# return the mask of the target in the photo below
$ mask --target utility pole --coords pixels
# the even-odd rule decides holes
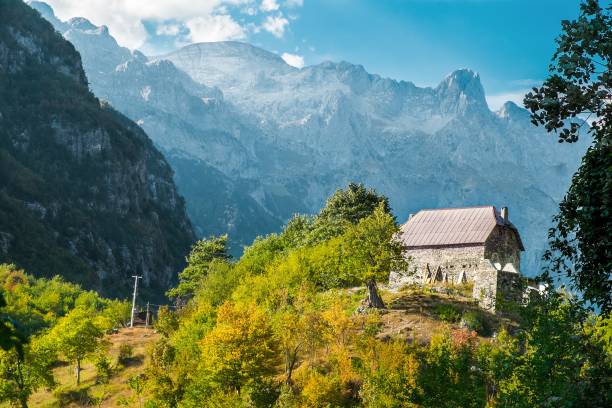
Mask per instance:
[[[136,303],[135,305],[137,293],[138,279],[142,279],[142,277],[141,276],[133,275],[132,277],[135,279],[132,308],[131,313],[131,318],[130,327],[133,328],[134,324],[134,317],[136,309]]]

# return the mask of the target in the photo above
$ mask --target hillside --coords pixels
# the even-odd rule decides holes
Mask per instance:
[[[144,132],[137,125],[96,98],[90,91],[79,53],[36,12],[19,0],[8,0],[0,3],[0,173],[0,262],[14,263],[38,276],[60,275],[111,296],[123,296],[131,292],[132,274],[143,275],[144,293],[159,297],[174,281],[194,236],[185,212],[184,201],[178,194],[172,179],[172,170]]]
[[[373,201],[372,192],[338,191],[314,219],[296,218],[280,233],[257,240],[238,261],[228,261],[223,239],[209,240],[193,249],[175,292],[187,300],[183,309],[159,318],[161,338],[146,380],[152,402],[190,407],[275,407],[294,408],[317,407],[451,407],[545,407],[551,401],[562,401],[566,407],[604,407],[610,399],[611,344],[607,339],[611,319],[592,315],[576,301],[559,293],[529,293],[527,303],[511,301],[497,303],[495,315],[479,308],[468,284],[402,287],[396,293],[383,288],[389,269],[411,268],[397,258],[397,247],[389,240],[399,230],[382,202]],[[373,308],[372,293],[378,285],[382,302]]]
[[[58,385],[54,390],[41,390],[31,396],[29,403],[29,407],[51,408],[59,406],[66,407],[79,407],[87,404],[102,407],[116,407],[124,400],[130,401],[134,406],[138,405],[138,395],[128,384],[129,379],[139,375],[146,376],[151,363],[151,352],[162,337],[153,327],[147,328],[141,326],[133,328],[122,328],[116,333],[105,336],[109,343],[107,355],[115,368],[107,384],[99,384],[96,380],[96,369],[92,360],[83,365],[82,383],[78,388],[74,384],[73,368],[65,362],[59,363],[53,371]],[[486,342],[492,340],[492,335],[502,327],[507,327],[515,324],[512,320],[495,317],[480,311],[468,297],[463,297],[458,291],[451,294],[439,294],[429,289],[423,290],[412,288],[398,293],[384,292],[384,297],[390,300],[388,311],[384,311],[381,317],[378,338],[384,341],[405,341],[418,344],[428,345],[432,337],[448,332],[464,330],[466,325],[456,317],[448,317],[443,311],[454,310],[461,316],[463,309],[471,310],[480,321],[486,322],[487,326],[475,335],[478,340]],[[117,363],[120,347],[127,344],[132,347],[132,358],[124,365]],[[356,338],[364,335],[362,323],[363,316],[356,313],[350,318],[358,330],[350,335]],[[365,288],[354,288],[346,291],[338,297],[351,296],[357,299],[365,294]],[[150,390],[146,386],[140,398],[144,401],[152,398]]]
[[[82,384],[78,387],[74,386],[73,367],[67,364],[60,364],[53,370],[58,386],[53,390],[42,390],[32,395],[29,401],[30,407],[50,408],[55,407],[80,407],[84,406],[113,407],[120,406],[120,401],[128,401],[129,406],[138,406],[137,395],[128,385],[128,379],[143,374],[150,359],[148,354],[152,346],[159,338],[152,328],[136,327],[120,329],[118,333],[109,335],[105,338],[109,343],[108,356],[111,360],[115,371],[107,384],[97,384],[96,379],[96,369],[92,361],[83,365]],[[125,364],[118,363],[119,349],[128,345],[132,348],[132,355]]]
[[[229,258],[226,236],[200,241],[192,249],[177,286],[169,292],[180,307],[158,309],[152,329],[124,329],[131,307],[130,303],[105,299],[58,279],[35,279],[12,267],[0,265],[0,293],[7,301],[0,310],[0,318],[28,330],[29,341],[24,347],[22,367],[17,349],[0,350],[0,400],[45,407],[94,405],[109,406],[256,408],[373,407],[543,407],[560,400],[566,407],[607,407],[612,397],[610,317],[594,315],[579,302],[562,292],[529,292],[523,302],[507,301],[496,303],[496,314],[479,308],[470,283],[459,285],[446,283],[385,289],[390,269],[408,271],[412,265],[403,258],[399,244],[391,239],[399,231],[385,198],[362,187],[353,186],[335,193],[316,217],[295,217],[282,232],[256,240],[237,261]],[[17,374],[25,373],[29,382],[23,387]],[[378,307],[373,305],[373,292],[379,298]]]

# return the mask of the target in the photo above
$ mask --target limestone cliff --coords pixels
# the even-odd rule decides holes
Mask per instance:
[[[172,180],[172,170],[141,128],[97,99],[89,90],[79,53],[36,12],[19,0],[3,0],[0,4],[0,262],[12,262],[39,276],[58,274],[108,295],[119,296],[130,292],[132,274],[143,275],[144,294],[159,295],[174,281],[194,236],[183,202]]]

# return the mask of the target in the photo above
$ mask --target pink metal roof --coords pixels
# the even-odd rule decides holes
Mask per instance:
[[[504,225],[503,220],[493,206],[421,210],[402,225],[400,234],[403,244],[408,247],[447,246],[473,244],[484,244],[486,240],[496,225]],[[516,230],[510,223],[509,225],[512,229]]]

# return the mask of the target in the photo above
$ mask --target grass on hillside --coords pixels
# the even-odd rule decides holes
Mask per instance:
[[[479,308],[478,303],[471,295],[472,291],[471,285],[450,286],[422,287],[413,286],[404,288],[397,292],[389,291],[382,291],[382,295],[388,309],[382,313],[382,322],[383,326],[378,336],[382,338],[404,338],[408,341],[413,341],[423,344],[428,343],[432,335],[443,330],[466,328],[476,331],[480,338],[488,338],[503,327],[511,331],[518,325],[514,319],[489,313]]]
[[[81,407],[85,406],[102,407],[114,407],[121,406],[123,400],[131,402],[128,406],[139,406],[138,398],[128,385],[128,379],[143,373],[148,361],[147,347],[158,339],[159,335],[149,328],[136,327],[121,329],[119,333],[106,336],[110,343],[109,355],[113,368],[112,376],[107,384],[97,384],[96,379],[96,370],[92,361],[87,361],[83,366],[83,370],[81,374],[81,384],[77,388],[73,367],[68,364],[62,364],[54,369],[55,378],[58,385],[54,390],[42,390],[32,395],[29,401],[29,407]],[[118,364],[119,347],[123,344],[129,344],[133,350],[133,356],[123,364]],[[142,395],[143,400],[147,395]]]

